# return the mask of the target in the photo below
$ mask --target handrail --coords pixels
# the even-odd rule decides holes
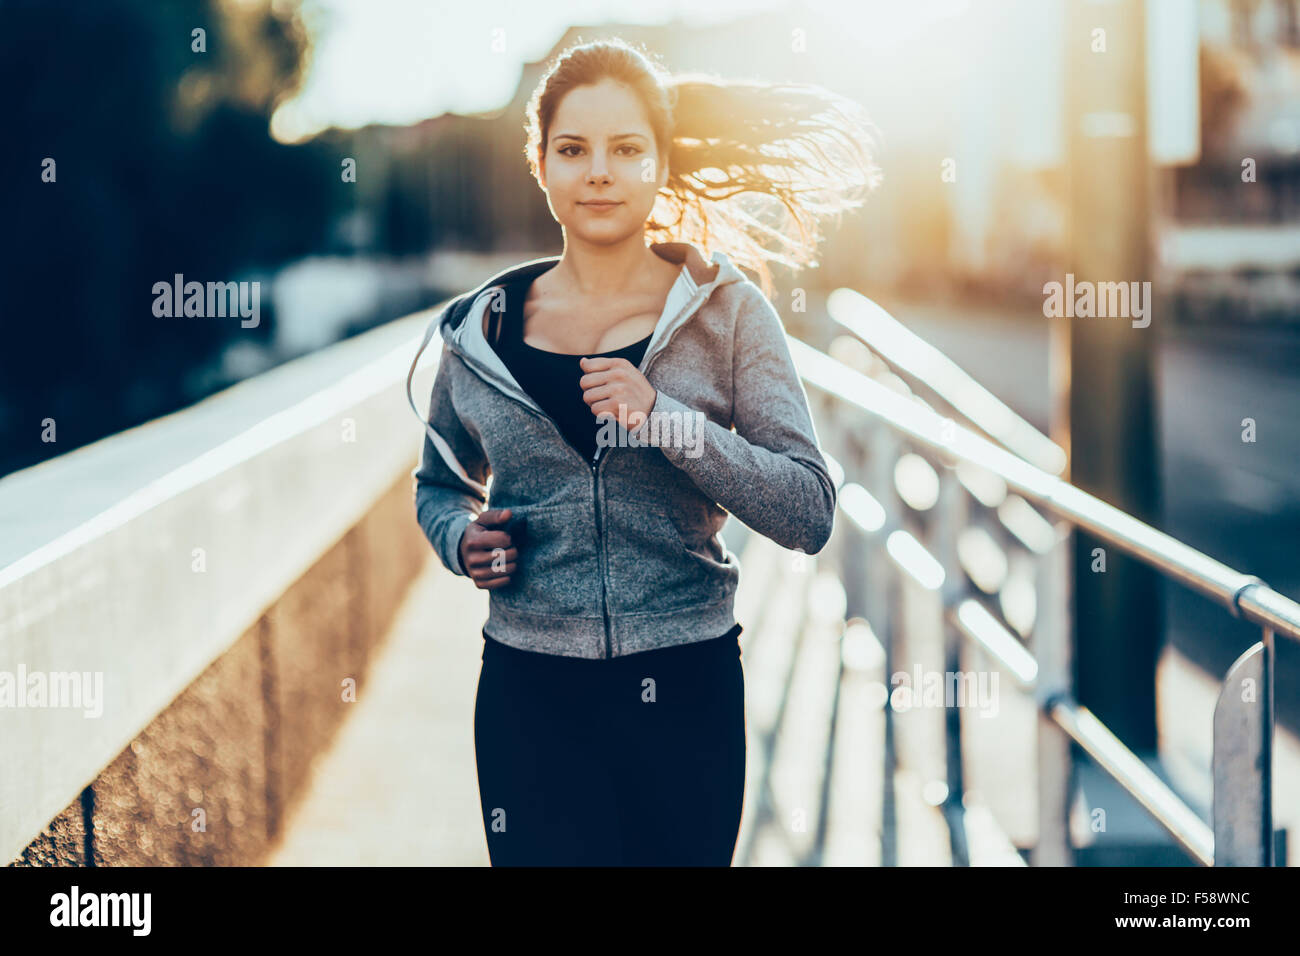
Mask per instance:
[[[944,454],[979,465],[996,474],[1023,495],[1223,605],[1231,613],[1300,643],[1300,604],[1267,586],[1258,577],[1239,572],[1007,451],[987,439],[837,361],[790,335],[786,338],[799,373],[810,384],[880,418],[883,422]]]
[[[865,467],[864,474],[896,504],[929,510],[904,496],[897,471],[888,464],[903,449],[889,434],[894,431],[929,449],[945,469],[938,475],[941,506],[929,532],[937,559],[917,543],[924,557],[946,572],[922,588],[940,591],[937,618],[928,610],[916,622],[918,647],[941,647],[947,669],[958,670],[959,639],[972,640],[1032,684],[1040,715],[1038,727],[1039,837],[1033,852],[1037,863],[1056,866],[1071,857],[1066,821],[1070,806],[1071,741],[1080,747],[1157,821],[1192,858],[1206,865],[1272,865],[1273,635],[1279,633],[1300,642],[1300,604],[1275,591],[1254,576],[1238,572],[1066,482],[971,429],[939,414],[906,386],[897,390],[787,335],[791,356],[805,382],[871,415],[877,432],[865,441],[858,437],[859,423],[851,422],[847,451]],[[1062,603],[1069,588],[1067,525],[1087,530],[1263,629],[1263,639],[1239,658],[1225,679],[1216,704],[1213,755],[1213,827],[1207,826],[1163,781],[1071,695],[1069,630]],[[986,507],[997,506],[999,521],[1036,557],[1035,587],[1044,597],[1031,626],[1019,615],[1014,627],[1033,642],[1033,655],[989,614],[972,613],[977,603],[963,599],[965,558],[957,529],[966,514],[960,487]],[[950,707],[945,719],[947,780],[935,780],[946,788],[955,859],[964,842],[959,825],[962,785],[960,717]],[[874,318],[870,329],[841,322],[865,337],[884,328],[898,367],[906,360],[924,387],[943,394],[919,373],[927,363],[916,357],[916,343],[900,341],[891,315],[861,296]],[[840,504],[868,535],[899,524],[870,493],[852,483]],[[1023,535],[1029,518],[1043,523],[1025,500],[1068,520],[1059,527],[1043,524],[1042,534]],[[951,410],[1006,443],[970,403],[947,400]],[[1259,688],[1259,705],[1243,707],[1233,689],[1248,679]],[[1004,485],[999,495],[981,494],[974,479],[982,473]],[[889,587],[876,580],[865,584],[878,606]],[[1020,492],[1018,519],[1007,507],[1006,488]],[[944,363],[930,362],[949,382],[961,379]],[[851,309],[865,313],[855,298]]]
[[[1125,747],[1103,723],[1087,709],[1069,700],[1053,700],[1049,706],[1049,716],[1114,779],[1123,785],[1187,852],[1204,865],[1213,865],[1215,860],[1214,833],[1168,787],[1151,769]]]
[[[1044,702],[1048,715],[1114,779],[1126,788],[1187,852],[1204,865],[1214,865],[1214,835],[1212,830],[1190,811],[1175,793],[1086,708],[1056,695]],[[1016,639],[977,602],[968,598],[948,616],[954,627],[993,656],[1025,690],[1037,690],[1037,663]]]
[[[989,391],[941,351],[914,333],[872,300],[851,289],[838,288],[829,295],[826,307],[831,318],[854,334],[887,361],[920,380],[969,420],[1014,453],[1052,474],[1061,474],[1067,462],[1065,451]]]

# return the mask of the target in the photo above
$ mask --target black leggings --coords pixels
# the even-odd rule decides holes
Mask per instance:
[[[492,866],[730,866],[738,833],[744,792],[746,732],[738,627],[718,638],[609,659],[592,660],[518,650],[485,635],[474,722],[479,794]]]

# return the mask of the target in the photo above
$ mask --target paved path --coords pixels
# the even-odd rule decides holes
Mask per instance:
[[[843,640],[844,591],[826,566],[729,525],[728,545],[741,553],[742,577],[737,599],[746,683],[748,746],[745,807],[734,862],[737,866],[846,865],[951,865],[947,833],[939,811],[921,800],[922,781],[908,769],[899,770],[888,787],[884,774],[884,654],[869,628],[856,628]],[[354,712],[329,751],[318,758],[312,792],[294,815],[270,865],[488,865],[479,811],[472,722],[487,596],[431,558],[403,605],[362,689]],[[977,863],[1019,863],[995,827]]]
[[[481,626],[487,615],[487,593],[445,570],[431,554],[423,573],[416,580],[372,666],[368,679],[359,692],[355,712],[340,730],[333,747],[317,759],[313,790],[290,821],[284,840],[268,865],[417,865],[489,865],[479,806],[473,739],[473,712],[482,645]]]

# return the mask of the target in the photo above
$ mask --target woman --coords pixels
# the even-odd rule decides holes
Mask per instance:
[[[430,324],[421,352],[437,327],[443,342],[415,484],[416,518],[444,565],[491,593],[475,712],[475,746],[484,825],[492,865],[730,865],[741,818],[745,761],[744,686],[733,600],[740,566],[719,535],[728,513],[785,547],[816,554],[831,534],[836,497],[778,315],[768,301],[768,260],[798,266],[813,261],[816,216],[860,204],[851,192],[875,186],[868,125],[853,105],[823,90],[669,76],[643,52],[614,39],[565,50],[540,82],[528,107],[528,160],[565,240],[563,255],[523,262],[453,300]],[[720,251],[707,263],[698,248],[716,237],[761,276],[762,291]],[[749,234],[782,239],[791,251],[773,254]],[[767,210],[790,215],[776,225],[758,219]]]

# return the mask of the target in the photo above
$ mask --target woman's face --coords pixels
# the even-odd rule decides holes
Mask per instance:
[[[640,101],[630,89],[608,78],[596,84],[574,88],[563,98],[554,115],[539,173],[553,217],[565,228],[568,237],[599,245],[612,244],[644,233],[644,225],[652,211],[658,190],[667,183],[668,170],[658,153],[650,124]],[[591,200],[608,200],[613,205],[589,205]]]

